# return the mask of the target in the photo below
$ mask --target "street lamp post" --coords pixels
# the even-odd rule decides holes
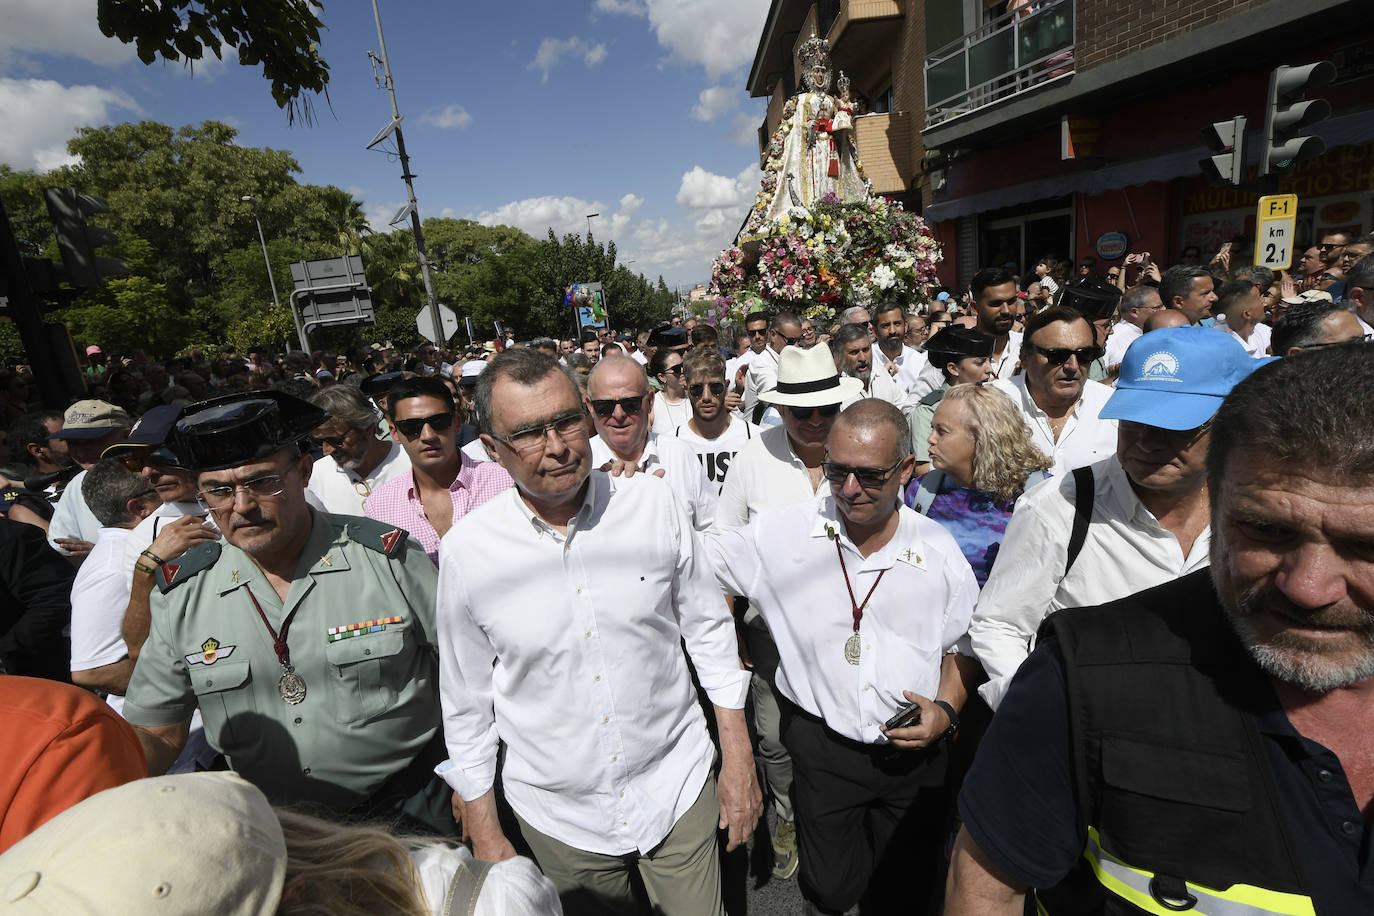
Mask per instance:
[[[589,239],[591,235],[590,222],[592,218],[600,217],[600,213],[590,213],[586,215],[587,225],[587,235]]]
[[[279,312],[280,303],[267,246],[258,208],[258,201],[254,196],[244,195],[239,199],[243,202],[249,202],[252,206],[261,244],[275,307]],[[299,339],[304,340],[305,336],[298,318],[293,309],[292,316]],[[286,351],[290,352],[290,339],[286,343]]]

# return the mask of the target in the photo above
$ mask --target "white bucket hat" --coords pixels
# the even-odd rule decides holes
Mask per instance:
[[[829,348],[821,344],[808,349],[792,346],[785,346],[779,357],[778,380],[774,388],[760,393],[759,400],[778,405],[800,407],[819,407],[842,403],[860,394],[864,385],[859,379],[840,376]]]

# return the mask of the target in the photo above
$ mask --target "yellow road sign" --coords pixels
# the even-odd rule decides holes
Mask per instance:
[[[1295,230],[1298,207],[1298,195],[1286,194],[1259,197],[1257,212],[1254,263],[1272,270],[1288,269],[1292,265]]]

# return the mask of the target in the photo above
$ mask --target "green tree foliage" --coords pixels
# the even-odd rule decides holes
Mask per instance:
[[[147,65],[158,59],[186,62],[189,67],[203,58],[206,48],[221,60],[223,45],[236,49],[239,63],[245,67],[261,65],[264,77],[270,82],[273,98],[293,122],[298,113],[308,123],[314,118],[308,92],[326,93],[330,68],[317,52],[321,22],[316,12],[323,8],[320,0],[98,0],[98,25],[104,34],[135,45],[138,56]]]
[[[228,342],[243,350],[255,343],[280,350],[297,343],[288,309],[291,262],[361,254],[377,319],[375,327],[312,332],[312,347],[345,349],[388,338],[403,347],[416,342],[415,317],[426,301],[419,259],[410,229],[374,233],[366,222],[361,203],[340,188],[299,183],[299,166],[289,152],[236,146],[234,128],[214,120],[180,128],[149,121],[81,130],[68,147],[81,162],[43,175],[0,167],[0,191],[24,254],[56,260],[58,253],[41,192],[45,186],[72,186],[105,199],[112,210],[95,221],[113,229],[120,241],[109,253],[130,263],[130,274],[89,291],[55,315],[68,324],[78,345],[99,344],[108,351],[140,348],[160,357],[194,346],[211,351]],[[572,282],[603,282],[615,328],[643,327],[668,317],[673,297],[660,278],[656,286],[616,262],[616,246],[574,235],[537,240],[509,226],[485,226],[469,220],[431,218],[423,222],[437,298],[476,324],[479,338],[491,337],[497,320],[519,337],[570,334],[573,314],[563,298]],[[252,205],[241,197],[255,197],[282,308],[275,307]]]

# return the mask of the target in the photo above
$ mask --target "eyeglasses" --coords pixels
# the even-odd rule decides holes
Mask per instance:
[[[716,397],[722,397],[725,391],[725,384],[722,382],[712,382],[707,384],[701,383],[689,385],[687,390],[690,397],[694,399],[701,398],[706,390],[709,390],[712,395]]]
[[[1374,340],[1374,334],[1365,334],[1337,341],[1313,343],[1299,346],[1301,350],[1312,349],[1318,349],[1333,346],[1337,346],[1345,344],[1362,343],[1368,343]]]
[[[490,433],[492,438],[507,445],[518,453],[525,454],[545,447],[549,430],[553,430],[559,438],[565,441],[584,431],[584,412],[579,409],[558,416],[547,422],[529,426],[508,434]]]
[[[766,336],[768,329],[766,328],[748,330],[747,332],[750,337],[761,336]]]
[[[1031,349],[1046,358],[1050,365],[1056,366],[1066,364],[1070,358],[1076,358],[1080,365],[1086,365],[1101,357],[1105,353],[1103,349],[1094,345],[1076,349],[1062,348],[1045,348],[1034,344],[1030,344]]]
[[[861,487],[872,490],[881,488],[887,481],[890,475],[905,461],[904,457],[887,468],[855,467],[835,463],[827,459],[821,462],[822,473],[831,484],[842,486],[848,481],[849,476],[853,475]]]
[[[219,510],[230,506],[233,502],[237,492],[241,490],[251,496],[256,500],[273,498],[281,495],[285,488],[285,477],[279,474],[269,474],[254,478],[236,486],[224,486],[214,487],[199,491],[196,495],[208,508]]]
[[[454,419],[454,413],[450,411],[420,418],[395,419],[392,424],[404,435],[409,439],[417,438],[422,434],[424,427],[428,424],[436,433],[450,428]]]
[[[664,368],[664,372],[670,373],[680,377],[682,376],[683,368],[682,363]]]
[[[1173,447],[1180,450],[1189,446],[1210,430],[1212,424],[1211,420],[1195,428],[1183,430],[1172,430],[1122,419],[1118,421],[1118,431],[1134,437],[1150,437],[1167,442]]]
[[[589,401],[596,415],[603,418],[608,418],[612,416],[617,405],[628,415],[637,415],[642,410],[645,395],[616,399],[598,399]]]
[[[820,417],[829,418],[836,416],[840,409],[840,404],[831,404],[819,407],[803,407],[789,406],[788,410],[794,418],[800,421],[805,421],[812,418],[813,413],[819,413]]]
[[[1321,243],[1316,246],[1319,250],[1327,251],[1337,247],[1344,247],[1337,243]]]

